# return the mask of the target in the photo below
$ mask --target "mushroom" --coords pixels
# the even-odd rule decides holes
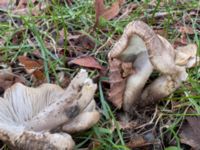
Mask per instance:
[[[193,66],[188,62],[194,63],[194,60],[192,61],[196,54],[196,47],[193,45],[188,46],[193,49],[191,54],[188,50],[175,50],[169,42],[163,37],[156,34],[148,25],[141,21],[134,21],[129,23],[125,29],[123,34],[108,54],[109,62],[112,62],[115,58],[123,62],[131,62],[135,72],[131,74],[127,79],[125,90],[123,96],[123,107],[124,111],[128,112],[132,112],[133,106],[143,106],[154,103],[159,100],[169,95],[181,85],[182,81],[185,81],[187,77],[186,66]],[[160,77],[146,87],[145,86],[150,76],[154,70],[160,73]],[[187,56],[189,52],[191,55]],[[183,47],[178,49],[184,49]]]
[[[87,72],[85,70],[81,70],[75,78],[71,82],[67,89],[63,89],[56,85],[52,84],[44,84],[36,88],[27,87],[20,83],[17,83],[5,91],[4,97],[0,99],[0,139],[6,143],[10,146],[16,149],[53,149],[51,150],[60,149],[73,149],[75,143],[69,133],[73,133],[82,131],[88,129],[96,123],[97,123],[100,117],[99,112],[95,109],[96,105],[93,98],[97,87],[88,76]]]

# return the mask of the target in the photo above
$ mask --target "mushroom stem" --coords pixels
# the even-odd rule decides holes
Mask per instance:
[[[139,54],[136,60],[133,65],[133,66],[135,70],[134,74],[128,77],[127,83],[124,95],[124,99],[123,106],[124,111],[129,112],[133,109],[131,109],[134,105],[134,104],[138,103],[138,100],[140,100],[140,96],[143,89],[146,83],[146,82],[151,74],[153,70],[153,67],[150,62],[148,58],[147,52],[142,52],[144,53]]]
[[[181,81],[177,80],[175,80],[170,76],[166,75],[162,75],[154,81],[150,85],[145,88],[141,96],[141,100],[139,104],[139,106],[144,106],[149,105],[155,103],[159,100],[170,95],[173,92],[181,85]]]

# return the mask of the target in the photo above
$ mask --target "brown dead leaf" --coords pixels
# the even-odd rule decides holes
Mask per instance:
[[[152,132],[148,132],[143,135],[140,135],[136,133],[132,135],[132,136],[131,140],[127,143],[127,146],[133,149],[134,148],[145,147],[149,145],[154,145],[159,144],[159,140],[155,138],[154,134]]]
[[[84,67],[96,69],[100,69],[100,70],[104,68],[99,64],[95,58],[89,56],[85,56],[87,57],[76,58],[69,62],[69,64],[74,64]]]
[[[118,15],[120,9],[119,2],[117,1],[113,3],[111,7],[105,10],[101,15],[101,16],[107,20],[109,20],[113,18]]]
[[[60,84],[61,87],[64,88],[65,88],[69,85],[70,81],[70,77],[67,75],[62,71],[63,72],[59,72],[58,75],[58,80]]]
[[[121,108],[123,100],[123,96],[125,88],[126,83],[126,79],[123,78],[121,72],[122,72],[122,68],[121,66],[122,62],[116,59],[113,60],[109,60],[110,71],[109,73],[110,89],[108,96],[109,94],[109,101],[111,101],[117,108]]]
[[[84,34],[80,32],[76,33],[67,33],[67,37],[65,37],[64,29],[62,29],[59,33],[59,38],[57,43],[60,47],[64,47],[65,42],[66,44],[65,40],[67,40],[69,44],[69,47],[73,49],[73,50],[80,51],[89,50],[93,50],[95,47],[95,43],[92,38],[91,38],[87,35]]]
[[[131,3],[129,4],[124,8],[123,9],[122,7],[121,14],[118,18],[119,19],[123,19],[127,18],[132,11],[138,7],[139,6],[135,3]]]
[[[127,146],[131,148],[135,148],[140,147],[146,144],[146,142],[144,138],[142,136],[138,135],[134,137],[135,138],[128,142],[130,143],[127,143]]]
[[[94,49],[95,45],[94,41],[92,39],[86,35],[82,35],[80,36],[74,41],[74,45],[80,47],[78,48],[82,48],[78,50],[90,50]]]
[[[194,34],[194,31],[192,27],[186,26],[182,26],[178,28],[178,30],[181,34],[180,38],[179,42],[180,40],[180,44],[187,44],[188,42],[187,38],[187,34],[192,35]],[[180,46],[179,44],[178,46]]]
[[[122,77],[124,77],[124,78],[129,76],[129,75],[134,73],[133,66],[133,64],[129,62],[123,62],[121,65],[123,72],[122,73]]]
[[[95,0],[95,4],[94,2],[95,7],[96,19],[96,24],[99,20],[99,18],[101,15],[105,10],[104,1],[102,0]]]
[[[179,32],[180,32],[184,34],[194,34],[194,31],[192,27],[186,26],[182,26],[179,28]]]
[[[25,56],[19,56],[18,59],[21,65],[24,66],[25,69],[28,74],[33,74],[36,79],[40,80],[44,80],[45,77],[42,71],[43,65],[43,63],[41,61],[37,60],[32,60],[29,58]]]
[[[23,40],[24,35],[25,31],[26,30],[22,29],[18,31],[13,34],[11,39],[12,43],[16,45],[20,45],[20,44]]]
[[[182,131],[181,129],[180,136],[181,142],[190,146],[195,150],[198,150],[200,146],[200,135],[199,137],[200,133],[200,117],[187,117],[186,120],[185,124],[182,127]]]
[[[109,95],[109,99],[117,108],[121,108],[123,100],[123,97],[125,89],[126,84],[126,80],[129,75],[134,73],[134,72],[133,68],[132,63],[127,62],[123,62],[117,59],[112,59],[114,60],[109,60],[110,72],[109,71],[110,88]]]
[[[180,38],[177,38],[174,43],[173,46],[175,48],[180,47],[178,46],[183,46],[187,45],[187,41]]]
[[[104,1],[102,0],[95,0],[95,4],[93,5],[95,5],[96,21],[95,25],[97,26],[99,21],[99,18],[102,17],[107,20],[110,20],[117,16],[120,10],[120,6],[124,3],[124,0],[116,0],[109,8],[105,8]]]
[[[22,9],[27,7],[27,6],[30,1],[30,0],[26,1],[28,0],[19,0],[19,2],[16,8],[17,9]],[[37,0],[31,0],[32,3],[33,3]]]
[[[3,94],[5,90],[11,86],[15,83],[18,82],[25,83],[25,80],[24,80],[18,76],[13,73],[11,68],[10,67],[6,68],[4,68],[5,66],[0,65],[2,66],[0,67],[4,67],[3,68],[3,69],[0,70],[0,94]]]

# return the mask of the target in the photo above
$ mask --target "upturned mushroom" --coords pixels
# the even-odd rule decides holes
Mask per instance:
[[[122,62],[128,62],[132,64],[134,71],[131,75],[129,75],[126,81],[126,84],[123,95],[123,107],[124,111],[131,113],[134,106],[143,106],[154,103],[159,100],[167,96],[177,89],[181,84],[187,78],[186,67],[192,67],[195,63],[197,49],[196,45],[192,44],[185,47],[180,47],[175,50],[171,44],[163,37],[155,33],[148,25],[141,21],[133,21],[127,25],[122,36],[116,43],[111,50],[108,55],[109,61],[111,65],[116,59]],[[150,76],[155,69],[161,75],[154,81],[150,84],[145,87],[146,84]]]
[[[49,149],[56,150],[56,149],[63,150],[65,149],[72,150],[75,144],[70,134],[71,133],[79,132],[88,129],[96,123],[97,123],[100,117],[99,112],[95,109],[96,105],[94,99],[94,94],[97,87],[88,76],[87,72],[85,70],[81,70],[75,78],[71,82],[69,86],[65,90],[56,85],[52,84],[44,84],[39,87],[35,88],[27,87],[22,84],[17,83],[5,91],[4,97],[0,99],[0,139],[15,149],[25,149],[38,150]]]

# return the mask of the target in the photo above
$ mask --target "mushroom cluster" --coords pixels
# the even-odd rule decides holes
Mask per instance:
[[[94,94],[97,87],[88,76],[87,72],[85,70],[81,70],[71,82],[67,89],[63,89],[56,85],[52,84],[44,84],[39,87],[35,88],[27,87],[20,83],[16,83],[11,87],[6,90],[3,98],[0,98],[0,139],[15,149],[26,149],[37,150],[48,149],[57,150],[55,149],[64,150],[64,149],[71,150],[74,146],[74,142],[70,134],[82,131],[88,129],[96,123],[97,123],[100,117],[99,112],[95,109],[96,105],[94,99]]]
[[[163,37],[155,33],[148,25],[141,21],[133,21],[127,25],[122,36],[116,43],[111,50],[108,55],[110,66],[118,60],[124,63],[131,63],[132,67],[134,71],[128,76],[126,81],[125,88],[120,90],[123,90],[123,103],[122,103],[124,111],[130,113],[132,112],[134,106],[143,106],[154,103],[159,100],[167,96],[177,89],[181,84],[187,77],[186,68],[189,68],[195,65],[196,61],[197,46],[194,44],[192,44],[174,49],[172,45]],[[159,77],[149,84],[147,82],[151,75],[155,71],[159,72]],[[111,87],[118,88],[114,85],[120,84],[118,83],[123,81],[119,80],[115,82],[111,82]],[[111,70],[110,74],[115,73]],[[114,93],[111,98],[115,97]],[[120,92],[118,91],[116,94]]]

